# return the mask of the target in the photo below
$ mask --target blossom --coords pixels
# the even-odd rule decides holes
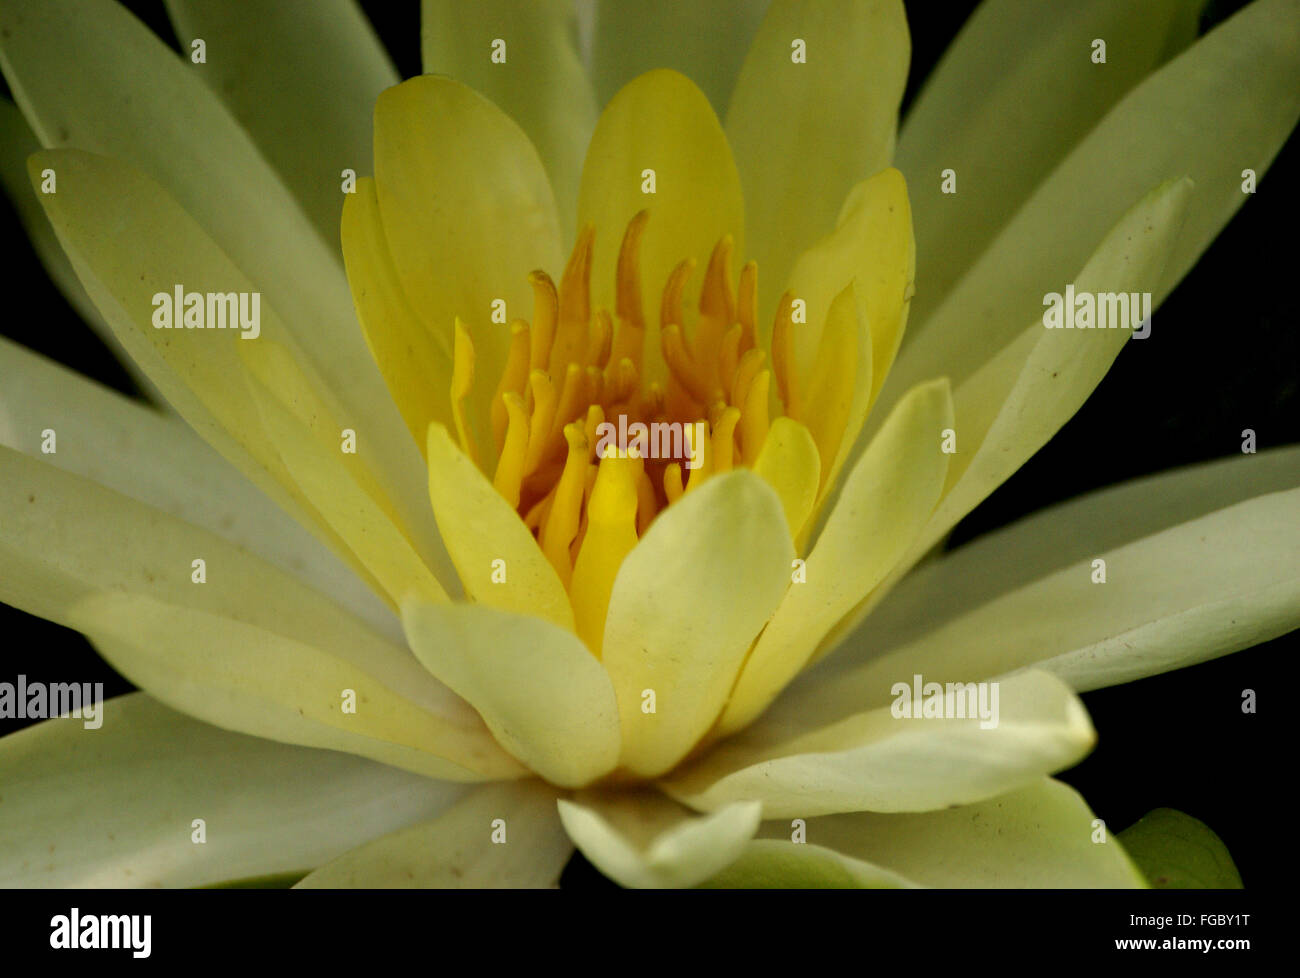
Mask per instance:
[[[909,40],[900,3],[774,0],[757,26],[721,121],[713,103],[731,86],[707,56],[699,77],[660,66],[621,80],[599,113],[562,4],[424,4],[426,75],[400,83],[349,3],[320,4],[303,24],[276,13],[248,23],[223,4],[175,8],[181,38],[225,38],[227,60],[181,61],[112,2],[0,10],[0,63],[42,148],[26,161],[36,198],[95,314],[177,413],[146,412],[6,344],[3,408],[17,447],[1,454],[0,599],[82,631],[142,692],[109,704],[102,731],[45,724],[0,743],[0,776],[23,787],[0,807],[7,879],[60,884],[197,883],[311,870],[306,885],[550,885],[575,847],[621,884],[1135,885],[1143,878],[1075,792],[1048,777],[1086,755],[1096,736],[1076,693],[1220,655],[1296,627],[1295,452],[1268,452],[1082,498],[922,564],[955,524],[1069,420],[1129,339],[1128,330],[1044,330],[1040,299],[1052,291],[1165,296],[1242,200],[1240,170],[1262,171],[1296,121],[1297,3],[1259,0],[1199,41],[1185,4],[1098,4],[1104,26],[1134,39],[1136,52],[1097,77],[1078,24],[989,4],[975,16],[896,139]],[[153,296],[260,295],[256,333],[157,328]],[[997,683],[998,717],[897,715],[890,697],[913,678],[937,684]],[[647,458],[646,442],[598,450],[601,424],[680,425],[676,455]],[[169,844],[181,807],[215,827],[202,847]],[[39,458],[30,434],[61,411],[64,449]],[[628,35],[615,5],[600,6],[596,45]],[[1013,105],[1028,123],[1010,160],[998,121]],[[1076,74],[1090,95],[1061,109],[1052,93]],[[1099,584],[1093,561],[1124,568],[1126,586]],[[963,182],[955,201],[933,191],[944,169]],[[59,838],[58,858],[22,859]]]

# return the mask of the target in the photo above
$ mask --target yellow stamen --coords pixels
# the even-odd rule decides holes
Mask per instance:
[[[798,420],[800,413],[797,367],[793,343],[793,295],[787,291],[780,300],[773,331],[772,346],[772,360],[778,387],[778,392],[784,406],[785,415]]]
[[[734,406],[727,406],[721,412],[713,427],[711,442],[712,463],[715,472],[719,474],[731,471],[733,465],[735,441],[735,431],[742,412]]]
[[[638,496],[637,484],[642,466],[641,460],[615,454],[612,450],[600,461],[594,486],[587,507],[587,530],[575,563],[570,588],[577,633],[597,657],[601,654],[604,627],[609,598],[618,569],[627,554],[637,542],[636,519]]]
[[[670,505],[678,501],[684,493],[680,464],[674,462],[667,466],[664,473],[664,487],[666,496]]]
[[[590,317],[589,286],[594,235],[594,227],[588,224],[580,231],[577,244],[564,271],[559,290],[559,316],[555,341],[551,351],[549,365],[550,373],[555,376],[570,363],[581,362],[587,346]]]
[[[745,466],[752,467],[762,449],[769,427],[768,403],[770,379],[770,372],[766,370],[759,372],[750,386],[742,409],[740,422],[742,457]]]
[[[494,479],[494,487],[514,507],[518,508],[529,434],[529,420],[522,397],[514,391],[507,391],[502,397],[503,408],[508,414],[508,424]]]
[[[542,526],[540,541],[543,551],[567,587],[572,574],[570,546],[577,534],[580,522],[586,471],[588,464],[588,443],[580,425],[570,424],[565,426],[563,434],[568,444],[568,452],[563,471],[554,494],[554,499],[546,519]]]
[[[558,299],[554,283],[544,271],[534,271],[529,276],[529,280],[533,287],[534,297],[534,317],[531,329],[529,367],[530,371],[547,371],[558,318]]]
[[[536,470],[543,460],[548,437],[555,415],[557,396],[549,375],[541,371],[531,371],[530,376],[530,388],[533,403],[525,470],[525,474],[531,474]]]
[[[741,354],[756,348],[758,344],[756,328],[757,318],[757,263],[751,260],[745,264],[741,272],[736,317],[742,328]]]
[[[507,391],[523,395],[528,378],[530,350],[529,325],[520,319],[511,324],[511,340],[506,367],[500,379],[491,406],[491,417],[495,444],[499,454],[503,449],[509,415],[502,397]]]

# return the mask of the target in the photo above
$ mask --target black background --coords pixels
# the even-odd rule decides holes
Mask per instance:
[[[1129,344],[1087,404],[1044,449],[957,527],[954,544],[1090,489],[1180,465],[1239,454],[1241,429],[1254,428],[1261,449],[1300,441],[1297,323],[1295,226],[1300,168],[1300,142],[1294,135],[1240,212],[1160,309],[1161,342]],[[1291,658],[1300,648],[1296,633],[1213,662],[1083,696],[1101,739],[1088,759],[1060,777],[1080,790],[1114,832],[1159,806],[1178,808],[1207,822],[1227,843],[1249,889],[1290,883],[1289,850],[1293,735],[1283,708],[1292,688]],[[112,386],[135,394],[131,380],[50,283],[6,200],[0,204],[0,237],[11,249],[1,268],[3,294],[12,303],[0,332]],[[24,672],[30,681],[103,681],[107,697],[133,688],[104,664],[80,635],[0,604],[0,633],[8,650],[6,672]],[[907,3],[914,51],[906,104],[976,4]],[[403,77],[420,73],[418,3],[363,2]],[[175,42],[159,0],[135,0],[126,4],[169,42]],[[577,856],[562,881],[567,885],[600,883],[594,871]],[[1211,2],[1202,21],[1204,30],[1243,4]],[[1258,694],[1258,714],[1241,713],[1242,689]],[[4,720],[0,734],[25,724]]]

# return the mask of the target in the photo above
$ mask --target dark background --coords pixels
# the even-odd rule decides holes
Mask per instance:
[[[1161,343],[1130,343],[1084,408],[1050,443],[956,528],[954,544],[1091,489],[1180,465],[1239,454],[1241,429],[1256,429],[1260,449],[1300,441],[1299,345],[1295,329],[1300,310],[1290,277],[1296,273],[1294,238],[1300,165],[1300,142],[1294,135],[1239,213],[1161,308]],[[1094,753],[1061,778],[1079,789],[1114,832],[1156,807],[1175,807],[1207,822],[1228,845],[1249,889],[1289,884],[1288,837],[1294,736],[1281,710],[1294,673],[1290,663],[1300,644],[1297,633],[1184,671],[1082,695],[1101,737]],[[0,238],[12,247],[0,273],[3,293],[18,303],[0,326],[2,333],[122,391],[137,393],[131,380],[48,280],[7,201],[0,197]],[[104,664],[80,635],[0,604],[0,633],[11,650],[10,665],[33,681],[102,681],[109,697],[134,688]],[[905,108],[975,3],[908,3],[914,57]],[[420,73],[418,3],[363,2],[403,77]],[[133,0],[126,4],[169,42],[175,42],[159,0]],[[564,885],[601,883],[600,877],[578,855],[564,876]],[[1203,30],[1244,4],[1211,0],[1203,20]],[[1256,715],[1241,713],[1241,692],[1248,687],[1259,695]],[[0,735],[25,723],[3,720]]]

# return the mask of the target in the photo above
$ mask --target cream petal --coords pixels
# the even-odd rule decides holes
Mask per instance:
[[[375,184],[383,227],[398,276],[412,309],[429,332],[450,338],[457,316],[468,324],[476,353],[476,377],[471,396],[481,458],[496,457],[487,421],[489,404],[508,351],[511,331],[489,321],[492,301],[505,300],[508,319],[530,317],[532,295],[527,276],[532,270],[558,268],[562,246],[555,203],[543,166],[526,134],[494,104],[465,85],[445,77],[423,75],[383,92],[375,106]]]
[[[0,64],[24,114],[44,146],[71,146],[110,156],[142,171],[179,205],[277,311],[332,390],[340,392],[358,431],[363,431],[408,501],[422,498],[422,471],[355,324],[334,238],[322,239],[233,115],[198,77],[198,68],[180,58],[117,3],[107,0],[55,0],[35,6],[20,0],[0,1]],[[101,186],[89,202],[81,198],[69,156],[51,155],[40,165],[57,171],[58,192],[40,197],[66,249],[70,246],[52,211],[62,206],[96,233],[142,265],[141,242],[165,227],[152,206],[136,199],[123,224],[112,224],[117,196],[130,197],[131,188]],[[166,276],[166,291],[178,282],[190,289],[195,284],[177,276],[180,268]],[[161,240],[161,249],[186,250],[176,242]],[[76,268],[97,306],[101,300]]]
[[[18,108],[7,99],[0,99],[0,181],[14,208],[33,248],[50,278],[80,317],[111,350],[132,379],[149,398],[159,405],[166,404],[154,385],[131,359],[86,294],[75,273],[38,201],[27,172],[27,157],[42,148]]]
[[[527,781],[477,787],[440,816],[385,836],[349,852],[313,872],[300,882],[297,888],[364,889],[429,888],[546,888],[555,886],[573,848],[556,815],[554,790],[539,782]]]
[[[558,810],[566,832],[586,857],[605,875],[626,888],[688,888],[709,879],[739,856],[759,826],[761,806],[755,802],[738,802],[703,817],[650,790],[635,792],[585,792],[572,799],[559,799]]]
[[[606,104],[622,86],[638,75],[656,68],[671,68],[691,78],[709,99],[719,117],[726,111],[741,64],[770,0],[695,0],[688,4],[665,4],[656,0],[595,0],[592,74],[600,104]]]
[[[1168,471],[1091,493],[1045,509],[951,551],[911,572],[871,615],[868,624],[824,663],[827,671],[854,667],[906,644],[968,612],[1071,566],[1090,560],[1255,497],[1300,487],[1300,450],[1299,446],[1262,451]],[[808,674],[810,685],[821,671]]]
[[[916,387],[898,406],[855,466],[845,484],[843,495],[806,562],[806,582],[792,585],[747,660],[718,727],[722,735],[746,726],[768,705],[805,664],[825,634],[886,576],[926,523],[942,491],[949,457],[940,450],[942,431],[952,425],[952,404],[946,381],[940,380]]]
[[[789,585],[793,550],[780,500],[760,477],[742,469],[710,479],[660,514],[622,564],[613,587],[604,636],[603,659],[617,693],[623,736],[622,764],[640,776],[657,776],[679,762],[717,719],[750,646]],[[646,690],[653,690],[655,712],[646,712]]]
[[[411,649],[430,672],[478,710],[499,742],[514,756],[553,784],[569,787],[584,785],[610,772],[618,761],[620,742],[618,709],[609,676],[580,640],[570,631],[534,618],[471,605],[438,605],[412,600],[405,602],[403,619]]]
[[[400,80],[383,46],[355,0],[321,0],[298,6],[267,0],[166,0],[167,10],[183,51],[198,37],[212,45],[211,57],[195,71],[245,128],[326,241],[336,243],[341,209],[343,171],[371,172],[372,105],[381,91]]]
[[[1018,332],[1024,322],[1041,315],[1044,294],[1062,289],[1093,247],[1139,195],[1161,181],[1187,174],[1198,189],[1188,202],[1186,221],[1161,274],[1145,286],[1157,306],[1249,196],[1241,191],[1245,168],[1262,175],[1300,118],[1300,4],[1293,0],[1261,0],[1244,8],[1129,92],[1052,172],[930,317],[918,322],[896,368],[895,396],[916,380],[942,370],[958,385]]]
[[[126,163],[74,150],[47,150],[33,156],[28,165],[35,184],[45,167],[58,172],[59,192],[39,197],[85,288],[133,359],[153,378],[166,398],[203,437],[297,519],[314,528],[344,556],[348,552],[299,490],[262,426],[257,407],[239,379],[245,372],[236,348],[268,340],[290,347],[305,365],[309,362],[274,307],[259,298],[259,334],[246,340],[240,330],[158,328],[151,324],[158,301],[167,306],[177,287],[189,295],[248,293],[250,305],[256,288],[182,208],[156,183]],[[399,516],[423,540],[437,539],[425,489],[411,496],[407,457],[419,465],[419,454],[403,431],[372,422],[370,413],[347,403],[346,423],[367,447],[367,462],[392,492]],[[322,375],[321,385],[337,393],[340,389]]]
[[[973,803],[1020,787],[1041,776],[1072,766],[1092,748],[1096,735],[1081,703],[1062,681],[1044,672],[1024,672],[977,692],[973,686],[948,705],[971,715],[960,718],[926,718],[894,710],[906,695],[913,712],[921,707],[910,699],[916,676],[907,663],[891,673],[895,703],[830,723],[820,714],[767,716],[662,784],[669,795],[701,811],[713,811],[737,801],[762,801],[764,818],[806,817],[852,811],[915,812]]]
[[[576,201],[583,159],[597,116],[596,98],[578,54],[575,6],[566,0],[536,0],[522,5],[512,0],[481,0],[468,4],[455,0],[421,0],[421,36],[424,73],[449,75],[488,97],[520,125],[538,151],[556,195],[564,240],[571,240],[575,233]],[[495,59],[498,49],[503,60]]]
[[[102,386],[0,337],[0,443],[35,457],[222,536],[308,584],[394,641],[403,641],[399,620],[374,592],[326,547],[279,508],[174,415],[165,414]],[[54,430],[58,451],[47,455],[39,453],[45,429]]]
[[[911,45],[901,0],[773,0],[744,61],[726,117],[726,131],[740,169],[746,204],[750,251],[760,267],[759,308],[772,310],[797,256],[835,225],[840,202],[856,183],[888,166],[893,155],[897,114],[907,76]],[[796,38],[806,45],[806,63],[794,63]]]
[[[0,601],[85,633],[119,671],[159,700],[218,726],[292,743],[344,750],[431,776],[459,780],[518,776],[523,770],[499,748],[473,712],[425,672],[405,648],[389,643],[324,598],[239,548],[203,530],[9,449],[0,449]],[[356,694],[356,713],[343,713],[349,689]],[[198,559],[203,559],[204,581],[196,581]]]
[[[839,624],[821,650],[823,654],[860,622],[901,577],[961,519],[1036,452],[1076,412],[1098,384],[1130,335],[1129,329],[1047,329],[1039,318],[954,390],[955,450],[950,463],[944,495],[923,531],[883,584]],[[1160,185],[1136,203],[1098,246],[1090,260],[1074,279],[1078,292],[1121,293],[1150,291],[1177,240],[1192,191],[1190,181],[1185,179]]]
[[[593,307],[615,310],[615,263],[626,225],[643,209],[650,211],[640,245],[640,275],[652,314],[672,269],[689,257],[703,267],[718,241],[729,233],[734,240],[734,254],[745,255],[745,213],[740,181],[723,129],[704,95],[686,76],[661,68],[642,75],[625,85],[603,110],[592,137],[583,170],[578,206],[579,224],[592,223],[596,229],[591,282]],[[645,353],[646,381],[663,380],[666,375],[659,343],[648,343]],[[702,274],[684,288],[685,306],[694,309]],[[655,193],[643,193],[648,170],[654,170]]]
[[[924,280],[913,310],[917,322],[923,322],[1042,180],[1126,92],[1194,40],[1202,3],[1185,0],[1087,0],[1063,5],[1027,3],[1022,0],[989,0],[978,7],[932,74],[905,120],[899,135],[896,165],[910,178]],[[1104,39],[1112,48],[1104,66],[1092,61],[1092,39]],[[957,193],[942,192],[943,170],[954,170]]]
[[[1043,779],[1017,791],[967,806],[917,814],[847,814],[807,820],[805,845],[791,844],[789,824],[766,823],[759,832],[764,840],[755,841],[735,869],[718,877],[722,885],[754,885],[755,877],[766,886],[791,886],[790,877],[779,872],[781,861],[802,870],[808,857],[792,857],[793,851],[822,845],[837,853],[841,870],[864,875],[873,886],[890,879],[930,887],[1011,888],[1090,888],[1145,887],[1144,879],[1114,836],[1096,843],[1096,818],[1081,797],[1070,787],[1049,779]]]
[[[917,885],[884,868],[821,846],[805,842],[794,844],[792,840],[776,838],[777,830],[774,826],[768,830],[774,837],[753,839],[734,862],[701,885],[711,889],[877,889],[912,888]]]
[[[916,671],[939,682],[975,680],[1029,667],[1050,671],[1081,691],[1117,684],[1189,665],[1263,642],[1300,626],[1300,530],[1294,517],[1300,502],[1300,488],[1261,495],[1111,549],[1099,546],[1081,559],[955,615],[912,640],[871,658],[857,653],[850,664],[810,677],[788,706],[814,703],[827,715],[887,701],[887,688],[900,672]],[[1105,583],[1094,583],[1098,560],[1104,561]]]
[[[447,594],[432,567],[441,565],[443,579],[454,582],[455,574],[445,557],[438,561],[433,540],[421,539],[399,518],[389,493],[369,469],[369,447],[353,438],[352,451],[346,450],[349,430],[340,420],[337,403],[316,379],[308,376],[286,348],[266,339],[236,347],[248,371],[247,388],[257,407],[263,428],[300,491],[389,597],[390,604],[397,608],[409,593],[430,600],[447,600]]]
[[[370,839],[450,806],[464,789],[332,751],[310,750],[228,732],[177,713],[140,693],[109,699],[102,706],[102,728],[87,729],[76,719],[51,720],[0,739],[0,782],[7,788],[0,810],[0,887],[188,887],[307,871]],[[204,821],[205,844],[193,843],[196,818]]]

